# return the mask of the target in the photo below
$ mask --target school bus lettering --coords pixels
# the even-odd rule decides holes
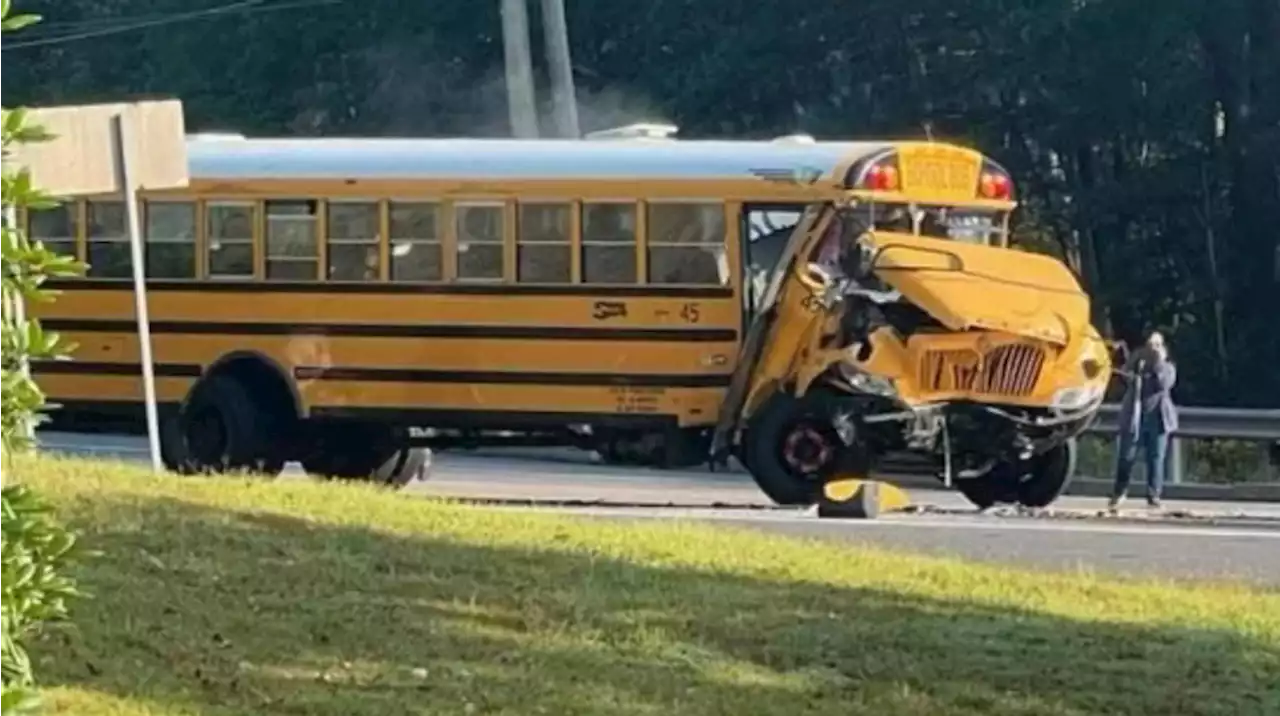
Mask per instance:
[[[615,408],[616,412],[626,414],[655,414],[660,412],[661,404],[666,395],[666,390],[662,388],[651,388],[640,386],[619,386],[610,389],[616,398]]]
[[[700,308],[698,303],[685,303],[680,310],[680,317],[688,323],[698,323],[700,319]]]
[[[628,312],[626,303],[621,302],[599,301],[594,304],[593,308],[592,317],[597,320],[606,320],[617,317],[626,317]]]

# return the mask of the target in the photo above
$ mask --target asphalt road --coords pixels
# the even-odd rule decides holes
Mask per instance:
[[[1174,577],[1242,579],[1280,587],[1280,504],[1167,501],[1165,515],[1152,515],[1143,507],[1133,507],[1117,517],[1099,517],[1104,502],[1094,497],[1064,497],[1054,506],[1053,515],[1032,517],[1006,513],[978,514],[959,494],[943,490],[912,490],[911,497],[922,512],[881,516],[878,520],[820,520],[809,511],[773,509],[746,474],[699,471],[662,471],[595,465],[585,454],[570,450],[492,450],[481,453],[446,453],[435,456],[429,479],[406,487],[408,493],[475,499],[561,501],[593,504],[543,509],[568,509],[600,519],[688,519],[830,540],[872,543],[898,549],[1038,567]],[[146,459],[145,439],[131,436],[43,433],[40,440],[50,449],[83,454],[112,455],[129,459]],[[285,473],[292,480],[302,476],[296,465]]]

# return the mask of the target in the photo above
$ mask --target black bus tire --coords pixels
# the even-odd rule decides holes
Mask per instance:
[[[397,450],[373,472],[372,479],[376,482],[395,488],[400,488],[418,478],[425,479],[430,466],[431,454],[429,448],[406,446]]]
[[[174,455],[183,459],[192,472],[226,472],[246,470],[271,476],[277,475],[283,470],[284,460],[279,453],[279,441],[271,414],[256,404],[245,387],[231,376],[216,375],[200,383],[183,408],[180,419],[181,442]]]
[[[981,511],[998,503],[1013,504],[1034,508],[1045,508],[1057,500],[1065,491],[1074,475],[1077,457],[1077,443],[1073,438],[1033,457],[1028,463],[1018,465],[1007,463],[998,464],[987,473],[979,477],[956,480],[953,486]]]
[[[780,447],[785,435],[793,426],[797,416],[810,412],[821,414],[830,409],[830,396],[823,393],[814,393],[799,399],[785,392],[780,391],[767,398],[749,422],[742,438],[740,459],[762,491],[778,505],[812,505],[818,501],[822,487],[821,480],[814,477],[796,474],[785,462]]]
[[[1016,493],[1018,503],[1026,507],[1039,508],[1047,507],[1053,503],[1065,492],[1074,476],[1078,458],[1078,447],[1077,440],[1072,438],[1033,458],[1029,477],[1018,482]]]

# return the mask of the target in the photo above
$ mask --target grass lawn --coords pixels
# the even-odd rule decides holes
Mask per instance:
[[[14,471],[47,495],[97,556],[85,557],[76,574],[93,597],[74,604],[75,629],[53,632],[33,648],[52,714],[373,714],[668,714],[1089,715],[1280,714],[1280,594],[1241,585],[1124,581],[1083,573],[1053,575],[707,526],[662,522],[632,524],[454,505],[357,485],[149,476],[135,467],[92,461],[19,458]]]

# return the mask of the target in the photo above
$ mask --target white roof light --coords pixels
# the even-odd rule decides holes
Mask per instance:
[[[585,139],[668,139],[679,131],[676,125],[656,123],[636,123],[630,125],[587,133]]]
[[[773,142],[784,143],[807,144],[815,144],[816,140],[812,135],[799,133],[781,136],[772,140]]]
[[[198,133],[189,135],[189,138],[196,141],[218,141],[245,140],[246,138],[243,134],[230,132],[210,132],[206,133]]]

